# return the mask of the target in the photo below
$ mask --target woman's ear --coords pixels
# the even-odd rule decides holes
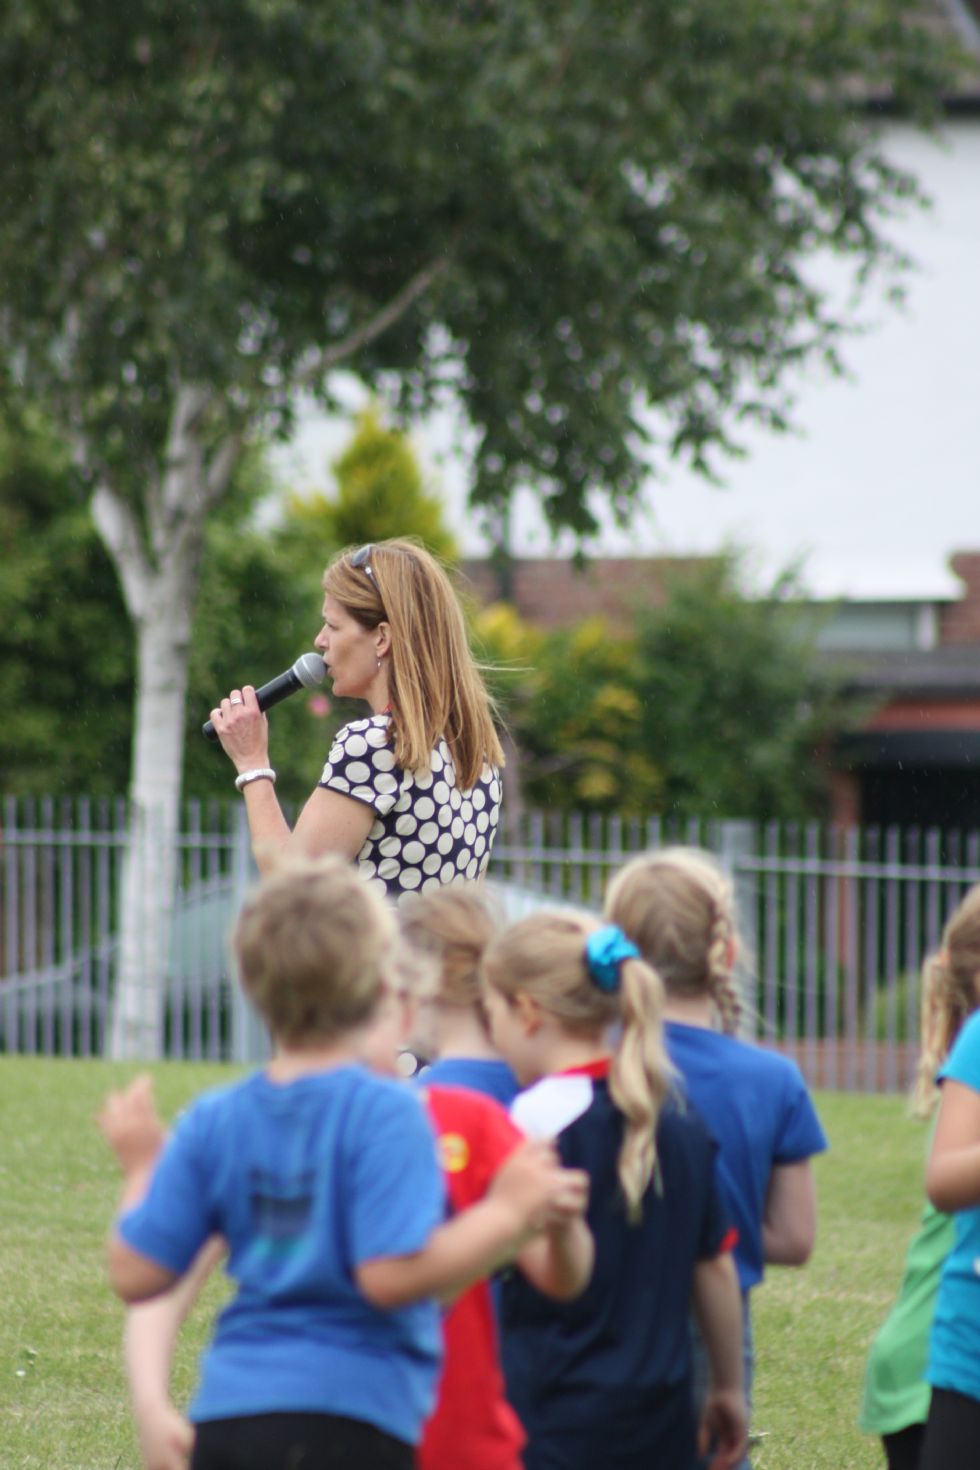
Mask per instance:
[[[390,626],[386,621],[382,621],[374,628],[376,657],[380,659],[390,652],[391,646],[391,633]]]

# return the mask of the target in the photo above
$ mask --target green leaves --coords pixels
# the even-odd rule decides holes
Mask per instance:
[[[285,0],[179,8],[144,0],[123,7],[31,0],[8,29],[0,70],[7,122],[0,152],[0,272],[7,283],[4,335],[29,381],[135,494],[162,445],[173,382],[202,382],[214,390],[216,427],[285,413],[292,381],[308,371],[312,352],[350,341],[350,366],[370,382],[401,380],[406,402],[425,403],[449,356],[462,362],[460,395],[481,436],[474,491],[479,502],[500,507],[519,482],[534,484],[554,524],[591,530],[590,494],[598,490],[627,513],[646,470],[636,415],[644,403],[662,410],[663,442],[651,451],[682,453],[706,469],[744,409],[763,414],[784,366],[831,343],[840,323],[800,270],[808,254],[827,246],[849,253],[862,270],[890,259],[881,211],[913,185],[885,164],[867,118],[850,104],[865,94],[892,96],[919,119],[933,113],[944,73],[940,53],[910,0],[828,6],[815,0],[692,0],[674,6],[521,0],[505,6],[343,0],[326,8]],[[377,333],[363,333],[420,271],[443,260],[449,267]]]

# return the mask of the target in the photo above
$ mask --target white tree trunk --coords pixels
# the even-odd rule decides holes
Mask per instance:
[[[155,578],[154,594],[159,611],[137,631],[137,684],[128,837],[120,893],[117,960],[108,1052],[113,1059],[154,1058],[162,1054],[164,1007],[170,958],[176,873],[183,726],[186,684],[188,610],[176,587]]]
[[[143,518],[137,517],[129,503],[104,484],[93,496],[92,510],[97,527],[115,563],[136,634],[137,662],[128,841],[120,887],[115,985],[106,1049],[113,1059],[153,1058],[161,1055],[177,874],[177,847],[188,648],[207,514],[226,487],[240,445],[233,437],[225,440],[208,466],[199,432],[208,397],[199,390],[182,388],[176,397],[163,475],[147,488]]]

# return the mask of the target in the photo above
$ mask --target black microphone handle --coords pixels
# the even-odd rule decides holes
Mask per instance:
[[[255,691],[260,710],[264,712],[280,702],[304,686],[294,670],[290,668]],[[202,727],[203,734],[212,741],[218,741],[218,735],[213,722],[209,719]]]

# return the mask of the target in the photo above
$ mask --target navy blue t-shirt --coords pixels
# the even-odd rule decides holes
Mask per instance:
[[[719,1254],[730,1232],[715,1182],[715,1147],[700,1117],[670,1101],[662,1110],[657,1131],[658,1176],[645,1193],[641,1222],[630,1224],[616,1169],[624,1125],[603,1078],[568,1074],[546,1080],[518,1098],[511,1115],[527,1133],[544,1133],[565,1112],[578,1113],[556,1136],[563,1163],[587,1170],[592,1184],[587,1219],[596,1243],[595,1268],[590,1284],[578,1299],[563,1304],[544,1297],[516,1272],[507,1277],[503,1291],[502,1352],[509,1396],[529,1435],[526,1466],[583,1467],[657,1466],[661,1470],[693,1464],[695,1432],[690,1381],[689,1313],[695,1263]],[[535,1127],[535,1112],[546,1122]]]

